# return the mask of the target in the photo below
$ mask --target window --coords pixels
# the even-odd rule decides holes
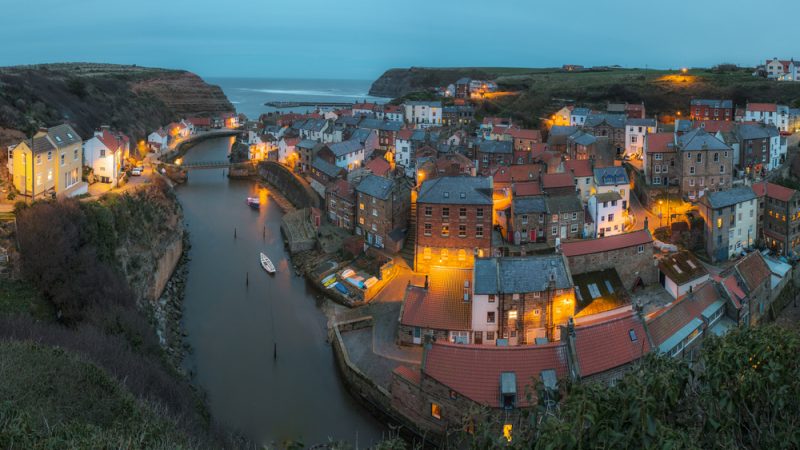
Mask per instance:
[[[60,164],[62,167],[65,163],[65,155],[63,152],[60,156]]]
[[[427,236],[431,236],[432,232],[432,225],[429,223],[425,223],[424,226],[424,235]]]
[[[713,156],[713,160],[714,162],[718,162],[719,160],[719,153],[717,152],[715,152]]]
[[[573,233],[577,233],[578,231],[578,225],[576,224],[572,224],[571,227],[571,232]]]
[[[556,236],[557,234],[557,226],[552,226],[552,228],[551,232],[553,236]]]
[[[476,213],[478,219],[483,219],[484,215],[484,209],[482,208],[477,208]]]
[[[377,226],[374,222],[371,227],[373,232],[377,231]]]
[[[644,245],[639,245],[637,248],[637,253],[641,254],[642,253],[644,252]]]
[[[493,331],[487,331],[486,334],[486,340],[489,341],[494,341],[495,339],[495,332]]]
[[[656,173],[660,173],[661,171],[661,166],[659,165],[654,165],[654,172]]]
[[[654,160],[655,160],[659,161],[663,159],[663,154],[659,153],[655,153],[657,154],[654,154]]]
[[[614,220],[614,215],[613,213],[608,215],[608,220],[609,222],[613,222]]]
[[[38,155],[36,155],[36,164],[39,165],[42,163],[42,159],[40,154]]]
[[[661,183],[661,177],[654,177],[653,180],[653,184],[658,185],[662,184]]]
[[[365,221],[364,222],[364,217],[359,217],[359,224],[364,225]]]
[[[431,416],[437,419],[441,419],[441,406],[436,403],[431,403]]]
[[[364,203],[359,203],[359,209],[363,211],[365,208],[365,207]]]
[[[725,169],[724,165],[720,165],[720,173],[723,174],[725,173]],[[719,183],[722,184],[722,182]]]
[[[378,215],[377,209],[373,208],[372,211],[372,215],[375,217],[379,216]]]
[[[432,207],[430,206],[426,206],[424,210],[424,213],[426,217],[431,217],[432,215]]]
[[[577,214],[578,213],[574,212],[572,214],[572,220],[577,220]]]
[[[718,217],[717,220],[717,228],[720,229],[722,228],[723,224],[723,219],[720,217]]]
[[[449,224],[443,224],[442,227],[441,231],[441,235],[444,237],[448,237],[449,235]]]
[[[698,153],[696,156],[696,161],[697,163],[701,163],[702,161],[702,153]]]
[[[106,156],[106,151],[105,149],[101,149],[99,152],[100,157],[103,158]]]
[[[477,225],[476,228],[476,238],[482,238],[483,236],[483,225]]]
[[[442,210],[442,218],[449,218],[449,207],[443,207]]]
[[[462,207],[459,210],[459,217],[462,219],[466,219],[467,215],[466,208]]]
[[[460,238],[465,238],[467,234],[466,229],[466,225],[461,224],[460,226],[459,224],[459,234],[458,234]]]
[[[52,160],[52,151],[48,151],[47,154],[47,159],[48,161]]]
[[[487,323],[495,323],[495,312],[493,311],[489,311],[491,312],[487,312]]]
[[[488,302],[490,303],[494,303],[496,299],[496,296],[494,294],[490,294],[488,297]]]
[[[527,224],[528,222],[528,216],[525,214],[524,213],[521,217],[521,223],[523,224]]]
[[[691,153],[687,153],[687,159],[691,159]]]
[[[636,342],[638,339],[634,329],[630,329],[629,332],[629,337],[631,341],[632,342]]]

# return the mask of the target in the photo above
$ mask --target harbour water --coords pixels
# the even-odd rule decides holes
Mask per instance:
[[[329,438],[347,441],[362,448],[381,438],[386,429],[349,395],[339,376],[327,337],[326,320],[312,289],[303,278],[295,275],[283,246],[279,228],[282,212],[264,189],[252,181],[229,180],[220,169],[191,171],[187,183],[176,190],[183,207],[192,245],[184,306],[184,324],[193,352],[187,357],[186,365],[194,374],[194,382],[207,392],[211,411],[216,419],[260,443],[280,443],[287,439],[298,440],[307,445],[327,442]],[[224,159],[232,142],[228,137],[203,142],[192,148],[185,157],[186,162]],[[275,275],[267,275],[259,264],[259,251],[267,254],[278,268]],[[261,196],[262,206],[258,212],[245,204],[247,196]],[[277,359],[272,353],[277,345]]]

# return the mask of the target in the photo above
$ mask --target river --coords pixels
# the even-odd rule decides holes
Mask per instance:
[[[193,351],[186,359],[186,367],[194,372],[194,382],[207,392],[211,412],[218,421],[260,443],[281,442],[287,439],[299,440],[307,445],[327,442],[329,438],[347,441],[362,448],[380,439],[386,429],[353,399],[345,389],[336,367],[331,346],[327,343],[326,318],[306,281],[291,270],[280,233],[281,210],[254,181],[228,180],[220,169],[191,171],[187,183],[177,189],[192,243],[184,305],[184,326]],[[228,153],[232,140],[225,138],[202,142],[188,151],[184,161],[219,161]],[[270,256],[279,271],[273,276],[267,275],[258,264],[260,250]],[[263,201],[259,212],[246,207],[245,198],[251,195],[260,195]],[[277,359],[273,361],[273,343],[277,343]]]

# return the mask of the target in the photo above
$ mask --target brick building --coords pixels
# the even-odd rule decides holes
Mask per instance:
[[[633,232],[604,238],[561,243],[561,251],[567,258],[572,276],[594,271],[609,269],[616,269],[625,288],[630,289],[640,281],[646,285],[652,284],[658,281],[657,269],[653,259],[653,240],[648,230],[641,230]]]
[[[475,256],[488,255],[491,249],[491,239],[493,215],[493,202],[492,198],[493,186],[491,178],[483,177],[443,177],[424,181],[420,187],[416,202],[416,232],[415,271],[426,272],[433,266],[442,266],[471,268]]]
[[[409,285],[406,290],[400,313],[397,341],[403,345],[421,345],[427,335],[440,342],[451,342],[465,344],[471,343],[472,291],[472,270],[463,268],[431,267],[423,286]]]
[[[406,229],[408,222],[408,212],[410,208],[410,191],[406,183],[392,178],[386,178],[374,175],[368,175],[356,186],[357,203],[356,218],[357,216],[356,234],[364,236],[367,244],[380,248],[385,247],[391,251],[398,251],[402,247],[403,235],[402,230]]]
[[[677,166],[682,195],[690,200],[694,201],[706,193],[730,188],[732,180],[732,171],[733,151],[729,146],[702,128],[697,128],[675,138],[678,151]]]
[[[584,235],[585,211],[582,203],[576,193],[560,195],[547,195],[546,202],[549,219],[547,220],[546,237],[547,243],[554,246],[557,238],[562,242],[570,240],[581,239]]]
[[[592,114],[587,117],[583,129],[597,137],[608,137],[612,147],[615,151],[617,155],[622,155],[625,148],[625,125],[627,116],[623,114]]]
[[[542,136],[540,130],[532,129],[525,129],[513,127],[505,131],[504,140],[509,140],[513,142],[513,151],[524,151],[531,152],[535,144],[542,143]]]
[[[325,200],[328,219],[334,225],[347,230],[352,233],[356,222],[355,197],[355,191],[351,183],[344,179],[338,179],[329,185],[325,194]]]
[[[704,99],[693,99],[690,103],[690,116],[691,120],[709,120],[734,121],[734,108],[732,100]]]
[[[743,186],[710,193],[701,198],[698,207],[700,215],[704,219],[706,252],[714,263],[734,258],[746,249],[751,248],[757,237],[758,207],[756,203],[756,196],[752,188],[748,186]]]
[[[800,196],[796,190],[775,184],[764,182],[754,183],[752,188],[758,200],[758,239],[762,239],[766,246],[772,249],[781,255],[795,256],[800,246]]]
[[[478,162],[478,173],[482,176],[489,176],[496,171],[498,167],[511,165],[513,158],[513,143],[510,141],[498,141],[486,140],[479,143],[475,152],[475,157]]]
[[[534,196],[523,196],[515,197],[512,202],[511,215],[511,220],[509,224],[509,234],[515,245],[536,242],[545,242],[547,238],[546,233],[549,218],[546,199],[543,195],[538,195]]]
[[[492,258],[479,258],[475,260],[473,285],[474,293],[472,300],[472,320],[473,340],[474,344],[501,345],[533,345],[544,340],[551,342],[559,340],[560,334],[559,326],[566,324],[568,319],[575,314],[575,296],[572,278],[562,255]]]
[[[643,166],[646,184],[655,187],[665,187],[673,184],[677,185],[679,181],[679,175],[676,169],[677,150],[675,144],[675,135],[672,133],[655,133],[646,135],[644,147]]]

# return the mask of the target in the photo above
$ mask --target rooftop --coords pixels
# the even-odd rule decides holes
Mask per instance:
[[[797,191],[793,189],[772,183],[759,182],[752,185],[752,189],[757,197],[762,197],[766,194],[768,197],[777,199],[783,201],[788,202]]]
[[[743,202],[751,200],[756,198],[755,194],[752,188],[748,186],[742,186],[722,191],[717,191],[709,193],[702,197],[700,201],[715,209],[723,208]]]
[[[496,258],[479,258],[475,260],[474,273],[474,294],[504,294],[540,292],[548,290],[549,282],[553,281],[555,289],[568,289],[572,287],[571,277],[563,259],[560,255],[547,255],[543,256],[508,257]]]
[[[565,242],[561,243],[561,250],[564,255],[568,257],[611,251],[635,246],[648,244],[654,242],[648,230],[637,231],[596,239]]]
[[[493,184],[491,178],[485,177],[443,177],[424,181],[421,186],[417,200],[419,203],[493,205],[492,194]]]
[[[581,377],[586,377],[618,367],[639,359],[651,350],[650,344],[641,319],[634,311],[628,309],[622,311],[618,314],[595,321],[590,321],[584,325],[575,325],[575,350]]]
[[[370,174],[361,181],[356,188],[357,192],[382,200],[386,200],[390,197],[394,184],[393,180],[385,178],[381,176]]]
[[[552,214],[570,212],[574,212],[583,211],[584,209],[581,201],[576,194],[568,194],[566,195],[550,196],[546,197],[548,212]]]
[[[430,267],[427,291],[424,287],[412,286],[407,287],[400,323],[404,325],[441,330],[471,330],[471,302],[464,300],[465,287],[469,287],[472,279],[472,270],[435,267]]]
[[[611,166],[613,167],[594,168],[594,178],[596,186],[613,186],[630,183],[627,173],[624,167],[620,166]]]
[[[722,298],[716,287],[715,283],[708,281],[698,286],[690,293],[662,309],[651,314],[647,318],[647,326],[655,344],[662,352],[670,350],[702,323],[701,314],[710,306]]]
[[[681,285],[704,276],[708,276],[709,274],[704,265],[695,257],[691,253],[686,251],[682,251],[662,258],[659,263],[659,270],[676,283],[676,284]]]
[[[536,195],[532,196],[525,196],[513,199],[513,208],[514,214],[546,213],[547,209],[546,200],[544,196],[540,195]]]

